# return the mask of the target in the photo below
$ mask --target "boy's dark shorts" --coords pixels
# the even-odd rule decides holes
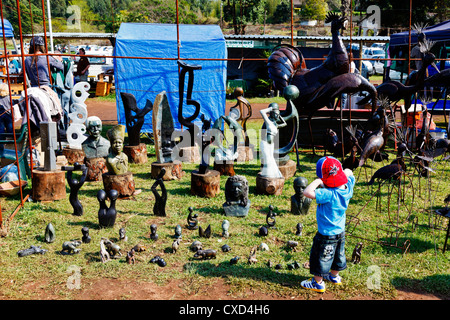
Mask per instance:
[[[345,253],[345,231],[338,235],[330,236],[324,236],[317,232],[313,240],[310,256],[310,273],[316,276],[322,277],[328,274],[331,270],[340,271],[347,268]]]

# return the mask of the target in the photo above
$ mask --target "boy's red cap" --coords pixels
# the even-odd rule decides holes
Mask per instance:
[[[316,167],[316,173],[318,177],[322,180],[325,186],[331,188],[338,187],[347,183],[348,179],[342,168],[340,161],[335,158],[330,156],[331,157],[323,157],[317,162]]]

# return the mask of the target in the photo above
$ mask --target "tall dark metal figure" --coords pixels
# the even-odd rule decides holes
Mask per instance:
[[[133,94],[124,92],[120,92],[121,97],[123,102],[125,112],[126,124],[128,134],[129,144],[131,146],[138,146],[140,143],[140,132],[142,127],[144,123],[144,119],[145,115],[153,109],[153,105],[151,101],[147,100],[145,107],[141,109],[138,108],[135,96]]]
[[[192,94],[194,78],[194,70],[200,70],[202,67],[199,65],[191,65],[186,63],[182,61],[177,61],[179,66],[181,69],[179,77],[179,93],[180,95],[178,113],[178,119],[181,124],[182,125],[188,128],[190,135],[191,142],[190,146],[195,146],[195,125],[193,122],[198,116],[200,112],[200,105],[198,101],[192,99]],[[186,101],[186,105],[193,105],[195,108],[194,113],[190,116],[186,118],[183,114],[183,108],[184,86],[186,73],[188,73],[188,81]]]
[[[166,211],[165,211],[167,199],[167,192],[164,184],[163,177],[164,176],[166,172],[165,168],[162,168],[159,174],[151,188],[151,190],[153,193],[155,197],[155,202],[154,206],[153,211],[156,216],[166,216]],[[161,190],[161,193],[158,193],[157,187],[160,186]]]
[[[72,215],[82,216],[84,211],[81,203],[78,198],[78,193],[81,188],[86,180],[87,172],[88,168],[83,164],[75,163],[74,166],[63,166],[62,169],[67,172],[67,181],[69,185],[70,189],[70,193],[69,200],[74,210]],[[79,180],[73,177],[73,171],[81,171],[82,173]]]

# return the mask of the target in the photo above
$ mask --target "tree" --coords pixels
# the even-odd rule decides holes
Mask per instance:
[[[328,10],[328,6],[325,0],[307,0],[302,4],[301,9],[300,15],[304,18],[307,18],[313,20],[324,20]]]
[[[20,2],[20,11],[22,34],[41,32],[43,30],[42,7],[41,5],[37,6],[35,3],[24,0]],[[13,27],[15,36],[18,36],[20,32],[19,23],[19,12],[16,1],[12,0],[7,0],[2,2],[5,19],[9,20]]]
[[[276,6],[276,8],[271,20],[274,23],[284,23],[290,21],[291,17],[291,8],[290,1],[285,0]]]
[[[223,6],[224,20],[228,22],[232,22],[235,34],[245,34],[245,28],[247,24],[254,23],[262,23],[264,18],[264,8],[265,0],[222,0],[224,4]]]

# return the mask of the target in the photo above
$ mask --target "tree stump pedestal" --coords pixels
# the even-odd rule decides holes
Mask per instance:
[[[100,158],[85,158],[85,164],[88,169],[87,174],[86,181],[102,181],[102,175],[108,172],[108,170],[106,166],[106,159],[102,157],[98,157]]]
[[[135,192],[135,183],[131,171],[123,174],[117,175],[106,173],[102,175],[102,178],[105,192],[108,192],[113,189],[118,191],[119,197],[127,197],[132,196]]]
[[[185,174],[185,173],[182,169],[182,163],[179,161],[174,160],[176,161],[171,162],[161,163],[157,162],[153,162],[151,165],[151,178],[156,179],[163,168],[165,168],[166,173],[163,177],[163,181],[177,180],[182,178]]]
[[[198,145],[194,145],[196,146],[192,146],[179,148],[179,161],[187,163],[200,163],[201,159],[201,157]]]
[[[263,177],[259,172],[256,178],[256,190],[257,194],[268,195],[281,195],[283,190],[285,179],[283,178],[277,178]]]
[[[284,178],[287,180],[294,176],[296,172],[297,168],[296,166],[296,162],[292,160],[288,160],[287,162],[279,164],[278,167]]]
[[[66,186],[65,171],[60,170],[44,171],[43,168],[37,168],[33,170],[32,183],[32,197],[34,201],[53,201],[58,200],[65,199],[66,195]]]
[[[235,175],[234,166],[234,162],[226,162],[218,163],[214,162],[214,170],[218,171],[221,174],[219,175],[233,176]]]
[[[208,198],[212,198],[216,196],[220,191],[220,173],[215,170],[208,170],[203,175],[196,170],[191,172],[191,194],[196,196]]]
[[[148,161],[147,152],[147,148],[145,143],[140,143],[139,145],[135,146],[124,146],[123,152],[127,155],[130,163],[134,163],[138,164],[147,163]]]
[[[63,155],[66,157],[68,164],[72,165],[76,163],[80,163],[80,164],[84,163],[85,155],[83,149],[74,149],[69,147],[65,147],[62,151]]]

